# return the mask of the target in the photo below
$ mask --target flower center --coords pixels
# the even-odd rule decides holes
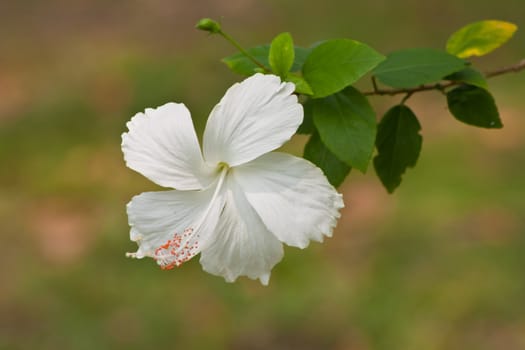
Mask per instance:
[[[193,227],[188,227],[181,233],[175,232],[172,238],[157,248],[152,256],[163,270],[169,270],[179,266],[192,258],[200,252],[199,245],[199,231],[205,220],[213,209],[215,202],[219,197],[219,194],[224,182],[229,166],[224,163],[220,163],[218,168],[221,172],[213,195],[208,205],[200,218]]]

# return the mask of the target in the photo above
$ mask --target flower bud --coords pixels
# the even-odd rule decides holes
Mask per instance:
[[[197,24],[196,23],[196,28],[201,30],[210,32],[211,33],[219,33],[221,30],[220,24],[217,22],[211,19],[207,18],[202,18],[204,19],[199,20]]]

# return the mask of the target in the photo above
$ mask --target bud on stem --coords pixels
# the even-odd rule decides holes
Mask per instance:
[[[200,20],[199,20],[197,24],[196,23],[196,28],[200,30],[207,31],[213,34],[219,33],[221,32],[221,28],[219,23],[209,18],[204,18]]]
[[[219,23],[209,18],[200,19],[196,25],[197,29],[209,32],[213,34],[218,34],[220,35],[229,42],[235,47],[245,56],[260,68],[262,72],[271,72],[271,69],[267,67],[259,61],[245,49],[233,38],[230,35],[223,31]]]

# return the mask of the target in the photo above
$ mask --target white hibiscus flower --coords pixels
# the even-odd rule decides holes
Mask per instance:
[[[283,258],[282,243],[305,249],[310,240],[322,241],[324,235],[330,236],[343,206],[342,196],[330,185],[320,169],[304,159],[273,151],[289,140],[303,120],[303,108],[297,101],[292,83],[282,83],[277,76],[257,74],[240,83],[234,84],[211,112],[205,129],[202,155],[189,112],[184,104],[170,103],[135,115],[127,125],[129,132],[122,134],[122,148],[127,166],[160,185],[174,190],[143,193],[133,198],[127,205],[131,240],[138,242],[138,251],[127,255],[136,258],[151,257],[165,270],[183,263],[200,253],[200,263],[206,272],[224,277],[230,283],[241,275],[260,280],[264,285],[268,284],[271,268]]]

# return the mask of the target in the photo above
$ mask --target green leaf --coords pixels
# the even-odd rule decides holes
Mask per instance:
[[[397,105],[389,110],[382,119],[378,126],[376,145],[378,153],[374,159],[374,167],[379,178],[389,193],[391,193],[400,185],[402,176],[408,167],[414,167],[418,159],[422,144],[422,137],[419,133],[421,127],[417,118],[411,110],[404,105]]]
[[[286,80],[295,84],[295,92],[301,94],[308,95],[312,95],[313,93],[312,89],[311,88],[307,82],[300,76],[293,73],[289,73],[286,79]]]
[[[328,180],[334,187],[338,187],[344,180],[352,168],[350,167],[336,157],[323,143],[317,133],[314,133],[310,138],[304,149],[304,158],[310,161],[322,169]]]
[[[298,72],[301,71],[307,57],[308,57],[312,50],[311,48],[306,48],[295,46],[295,56],[294,63],[290,71],[294,72]]]
[[[319,98],[333,94],[352,84],[376,66],[384,57],[373,49],[366,45],[359,42],[347,39],[336,39],[326,41],[313,48],[310,54],[306,59],[302,69],[303,76],[311,87],[314,93],[314,97]]]
[[[469,24],[463,27],[451,35],[447,42],[446,47],[447,52],[462,58],[485,55],[499,47],[509,40],[517,29],[516,25],[509,22],[494,20],[486,20]]]
[[[314,124],[320,135],[322,141],[331,152],[338,158],[350,166],[365,172],[373,152],[376,132],[376,125],[375,114],[366,97],[357,90],[352,87],[348,87],[343,91],[325,98],[312,100],[313,104],[313,108]]]
[[[259,67],[244,55],[240,52],[224,58],[221,61],[227,65],[232,71],[241,75],[249,76],[254,74]],[[262,45],[245,50],[255,57],[260,62],[269,67],[269,61],[270,45]],[[305,61],[311,50],[310,48],[294,47],[295,54],[294,52],[295,59],[291,71],[300,71]]]
[[[472,68],[468,67],[458,72],[451,74],[444,79],[456,82],[461,82],[470,85],[476,86],[484,89],[488,89],[488,85],[484,75],[480,72]]]
[[[447,93],[447,100],[449,109],[455,118],[467,124],[485,128],[503,128],[494,99],[489,92],[479,87],[467,85],[463,85],[452,90]]]
[[[302,124],[298,127],[297,134],[312,134],[316,131],[313,119],[313,104],[312,100],[308,99],[303,105],[303,107],[304,115]]]
[[[294,62],[295,54],[294,49],[293,40],[290,34],[285,32],[278,35],[274,38],[271,44],[269,52],[269,62],[270,66],[275,74],[280,76],[283,79],[285,79]]]
[[[423,48],[414,48],[396,51],[388,55],[386,59],[374,69],[375,76],[383,83],[392,87],[399,88],[408,88],[439,81],[444,77],[465,68],[466,62],[456,57],[445,52],[433,49]]]

